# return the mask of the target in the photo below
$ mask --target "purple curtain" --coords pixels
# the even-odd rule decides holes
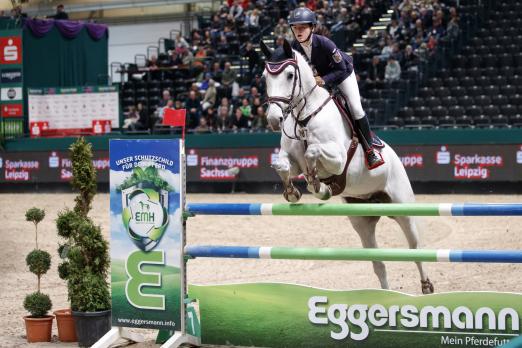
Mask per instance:
[[[86,23],[85,25],[88,32],[92,39],[97,41],[104,37],[106,35],[108,35],[108,28],[106,25],[90,23]]]
[[[45,19],[25,19],[24,28],[28,28],[33,34],[35,36],[40,38],[45,36],[55,25],[63,37],[70,39],[75,38],[85,26],[89,35],[92,39],[97,41],[106,35],[108,35],[108,27],[105,25],[89,23],[85,23],[76,21]]]

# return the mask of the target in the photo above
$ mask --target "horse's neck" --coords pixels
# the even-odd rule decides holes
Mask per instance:
[[[329,92],[324,88],[316,87],[307,98],[307,102],[302,114],[302,117],[306,117],[317,111],[321,107],[327,105],[323,105],[329,96]],[[301,72],[301,78],[303,86],[303,93],[306,94],[316,86],[316,82],[313,73],[304,58],[300,57],[299,64]],[[352,139],[352,128],[346,123],[348,122],[341,114],[340,109],[339,111],[335,105],[334,110],[338,113],[339,121],[346,126],[348,139]],[[329,117],[333,116],[332,112],[325,114]],[[329,103],[334,103],[332,99]],[[307,66],[302,66],[301,64],[305,64]]]
[[[303,90],[302,91],[303,95],[307,95],[307,101],[304,112],[307,116],[312,113],[320,107],[328,97],[329,93],[326,89],[318,87],[314,88],[316,86],[316,82],[310,67],[309,67],[304,58],[299,57],[299,65],[301,72],[301,78]]]

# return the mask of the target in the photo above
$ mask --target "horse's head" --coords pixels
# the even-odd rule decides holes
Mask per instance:
[[[281,128],[281,124],[295,105],[293,104],[302,89],[300,78],[299,68],[296,54],[292,49],[288,41],[285,40],[283,46],[273,50],[269,48],[261,41],[260,46],[262,51],[266,58],[264,75],[266,79],[267,92],[269,107],[267,111],[267,120],[271,129],[276,131]]]

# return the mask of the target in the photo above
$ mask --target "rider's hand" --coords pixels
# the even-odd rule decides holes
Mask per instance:
[[[322,87],[322,85],[323,87],[325,83],[323,79],[319,76],[315,76],[315,78],[317,85]]]

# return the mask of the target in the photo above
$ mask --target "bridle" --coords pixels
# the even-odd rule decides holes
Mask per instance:
[[[304,129],[313,116],[320,112],[325,105],[332,99],[330,94],[321,106],[309,115],[304,117],[300,117],[307,104],[307,99],[317,87],[316,83],[308,92],[303,95],[303,89],[301,75],[297,60],[294,53],[293,57],[279,62],[265,62],[265,68],[268,74],[273,75],[278,75],[289,66],[293,67],[295,71],[293,81],[292,91],[290,97],[276,96],[268,96],[266,104],[270,105],[274,104],[281,109],[283,117],[280,120],[282,132],[289,138],[295,140],[306,140],[301,138],[306,134],[297,135],[297,128],[298,125]],[[294,128],[294,135],[292,136],[286,133],[284,126],[284,122],[290,114],[295,121]],[[295,113],[295,108],[301,104],[303,104],[297,113]],[[299,78],[299,90],[296,95],[297,81]],[[294,100],[297,96],[302,96],[295,102]]]

